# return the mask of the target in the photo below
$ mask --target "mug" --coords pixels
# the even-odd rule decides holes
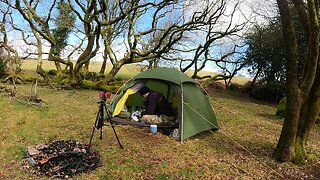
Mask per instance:
[[[155,135],[156,133],[157,135],[157,125],[150,125],[150,132]]]

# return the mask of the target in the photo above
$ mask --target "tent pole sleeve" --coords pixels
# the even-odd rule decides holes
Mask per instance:
[[[184,141],[183,140],[183,133],[184,123],[183,125],[184,121],[183,122],[184,118],[184,105],[183,101],[184,103],[183,92],[183,87],[182,83],[180,84],[181,90],[181,124],[180,128],[181,126],[180,133],[180,142]]]

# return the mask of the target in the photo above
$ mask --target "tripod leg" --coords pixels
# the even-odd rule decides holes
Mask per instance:
[[[102,126],[100,130],[100,135],[99,139],[102,140],[102,132],[103,134],[102,130]]]
[[[89,147],[88,147],[90,151],[90,149],[92,144],[92,140],[94,135],[95,130],[95,126],[93,126],[92,134],[91,135],[89,143]]]
[[[95,127],[93,126],[92,134],[91,135],[89,143],[88,149],[90,152],[90,150],[92,143],[93,136],[95,131]]]
[[[90,150],[92,143],[93,138],[95,131],[96,128],[98,124],[99,119],[101,116],[101,110],[100,107],[96,117],[95,124],[94,122],[92,133],[90,138],[89,145],[88,149]],[[102,131],[102,126],[101,129]]]
[[[112,128],[117,140],[121,150],[122,148],[123,150],[123,147],[121,143],[115,130],[114,125],[111,120],[109,120]]]

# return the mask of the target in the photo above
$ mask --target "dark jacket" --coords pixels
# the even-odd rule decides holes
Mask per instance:
[[[146,110],[141,113],[142,117],[144,115],[160,115],[173,116],[173,110],[171,106],[165,97],[160,94],[160,93],[150,91],[147,97],[146,104]]]

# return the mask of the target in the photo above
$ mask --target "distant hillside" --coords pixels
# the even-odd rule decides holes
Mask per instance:
[[[136,75],[145,69],[145,66],[140,65],[136,64],[130,64],[122,67],[120,71],[117,75],[117,77],[125,79],[128,79]],[[28,71],[36,71],[37,61],[32,59],[28,59],[30,60],[25,60],[22,65],[22,69]],[[94,72],[99,72],[102,64],[102,62],[98,61],[91,61],[89,67],[89,71]],[[246,83],[250,80],[249,78],[237,76],[236,78],[235,76],[232,82],[240,85],[244,85]],[[51,69],[55,69],[55,67],[54,62],[50,61],[44,60],[42,66],[44,70],[48,71]],[[201,76],[208,75],[214,75],[217,73],[204,71],[199,73]],[[112,66],[111,63],[107,63],[106,74],[110,71]],[[190,69],[186,74],[191,76],[193,72]],[[221,83],[223,83],[222,80]]]

